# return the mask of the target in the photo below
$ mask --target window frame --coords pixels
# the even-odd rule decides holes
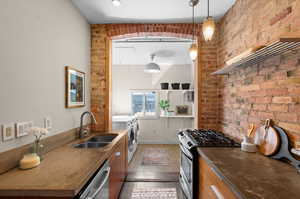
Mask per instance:
[[[138,115],[135,116],[139,119],[144,120],[158,119],[159,117],[159,106],[158,102],[159,98],[159,92],[156,90],[130,90],[130,100],[131,114],[134,115],[135,115],[133,112],[133,108],[132,97],[134,93],[142,93],[143,95],[143,114],[142,116]],[[146,102],[146,93],[151,93],[154,92],[155,94],[155,115],[151,116],[149,115],[145,115],[146,111],[145,112]]]

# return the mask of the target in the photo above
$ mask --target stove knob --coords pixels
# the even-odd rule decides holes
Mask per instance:
[[[193,146],[193,145],[190,141],[188,142],[187,143],[189,147]]]
[[[181,136],[184,136],[183,132],[179,132],[180,137]]]

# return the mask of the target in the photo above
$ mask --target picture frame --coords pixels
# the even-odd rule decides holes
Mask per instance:
[[[14,123],[9,123],[11,124],[6,124],[2,125],[2,139],[5,143],[5,141],[13,140],[15,137],[15,127]]]
[[[65,83],[66,89],[65,98],[66,102],[65,104],[66,108],[71,108],[84,107],[85,105],[85,73],[74,68],[66,65],[65,70],[65,79],[66,79]]]
[[[176,107],[176,115],[188,115],[189,110],[189,106],[187,105],[179,105],[177,106]]]

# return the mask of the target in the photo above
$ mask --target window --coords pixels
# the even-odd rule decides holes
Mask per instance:
[[[137,92],[132,92],[131,94],[131,98],[132,114],[137,116],[138,117],[156,117],[157,115],[157,93],[153,91],[139,92],[141,91]]]

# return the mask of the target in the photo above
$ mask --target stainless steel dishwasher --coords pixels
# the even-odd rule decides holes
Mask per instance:
[[[79,199],[109,199],[109,182],[110,168],[109,163],[110,162],[106,161],[101,168],[97,173],[92,179],[79,194]]]

